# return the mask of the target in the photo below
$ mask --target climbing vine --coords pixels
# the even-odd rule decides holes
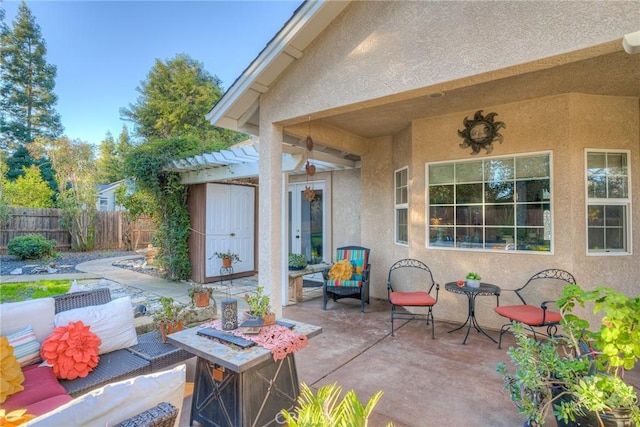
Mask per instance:
[[[135,178],[135,197],[122,202],[126,208],[128,203],[135,204],[141,200],[145,201],[144,212],[152,216],[156,224],[157,230],[151,242],[160,249],[157,258],[159,263],[168,273],[170,279],[175,280],[188,279],[191,273],[191,265],[189,261],[187,240],[189,235],[190,220],[186,202],[188,194],[187,187],[179,183],[179,174],[165,170],[165,166],[172,160],[188,156],[201,148],[197,140],[184,137],[177,137],[166,139],[155,139],[134,148],[125,157],[125,168],[128,174]],[[142,209],[139,205],[135,209]]]

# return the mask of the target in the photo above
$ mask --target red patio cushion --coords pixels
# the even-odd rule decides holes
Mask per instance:
[[[9,412],[13,410],[27,408],[27,413],[39,415],[52,409],[50,408],[41,412],[36,412],[31,409],[31,405],[56,397],[63,396],[69,397],[66,401],[62,398],[56,400],[55,403],[64,403],[71,400],[62,385],[58,381],[53,373],[52,368],[44,366],[33,365],[23,368],[25,380],[23,383],[24,390],[8,397],[6,401],[2,404],[2,408]],[[41,410],[45,409],[34,405],[35,410]]]
[[[436,301],[429,293],[425,292],[391,292],[389,296],[390,302],[395,305],[404,306],[431,306],[435,305]]]
[[[494,308],[494,311],[500,315],[513,321],[517,321],[526,324],[526,325],[537,326],[543,325],[543,310],[539,307],[528,305],[516,305],[512,306],[499,306]],[[547,310],[544,320],[545,324],[554,323],[558,323],[562,318],[561,314],[559,313]]]

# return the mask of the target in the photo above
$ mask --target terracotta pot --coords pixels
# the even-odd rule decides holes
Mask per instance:
[[[167,342],[167,335],[177,332],[182,331],[184,327],[184,321],[178,321],[176,322],[159,322],[159,327],[162,337],[163,344]]]
[[[206,307],[209,305],[210,301],[210,296],[208,292],[194,292],[194,302],[196,307]]]
[[[230,258],[222,258],[222,264],[223,268],[230,268],[232,264],[232,259]]]
[[[268,314],[263,317],[264,322],[263,325],[265,326],[274,325],[276,317],[275,314]]]

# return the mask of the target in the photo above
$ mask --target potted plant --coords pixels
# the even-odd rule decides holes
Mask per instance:
[[[631,298],[609,288],[601,286],[592,291],[585,291],[577,285],[568,285],[563,290],[562,298],[557,302],[563,316],[561,323],[564,333],[561,337],[543,341],[537,341],[523,333],[522,325],[514,323],[514,331],[518,343],[507,351],[517,370],[511,374],[503,363],[496,368],[503,376],[505,388],[530,426],[542,425],[549,410],[553,409],[558,425],[631,426],[640,425],[640,412],[637,393],[632,386],[624,382],[624,370],[632,369],[640,356],[640,297]],[[598,331],[590,331],[588,321],[577,316],[574,311],[578,307],[585,307],[586,303],[594,303],[594,313],[604,312]]]
[[[197,307],[205,307],[209,306],[211,296],[213,291],[211,288],[207,287],[202,284],[198,283],[193,283],[192,287],[189,291],[189,295],[193,304]]]
[[[630,297],[605,286],[600,286],[591,291],[584,290],[577,285],[569,285],[564,288],[562,297],[558,302],[563,314],[563,326],[578,356],[589,356],[592,365],[589,373],[570,385],[571,400],[562,404],[558,412],[559,416],[564,419],[572,419],[575,415],[587,411],[595,417],[599,426],[640,425],[640,409],[638,405],[638,396],[633,386],[624,382],[624,371],[633,369],[640,356],[640,296]],[[585,307],[587,303],[593,303],[593,312],[603,314],[598,330],[590,331],[590,323],[574,314],[575,307]]]
[[[288,258],[288,265],[290,270],[299,270],[304,269],[307,265],[308,264],[306,259],[304,255],[295,253],[289,253]]]
[[[264,294],[264,288],[262,285],[258,285],[255,294],[245,294],[244,298],[249,306],[249,315],[254,317],[263,318],[265,326],[270,325],[275,323],[275,314],[271,312],[270,301],[269,296]]]
[[[173,298],[169,297],[161,297],[159,300],[161,305],[161,309],[155,312],[153,317],[158,326],[162,336],[162,340],[164,343],[168,342],[166,338],[169,334],[183,330],[185,315],[184,307],[175,303]]]
[[[230,268],[234,262],[241,262],[241,261],[238,254],[234,253],[233,253],[229,250],[226,251],[228,252],[216,252],[212,255],[214,256],[220,259],[221,259],[223,268]]]
[[[466,277],[466,284],[467,286],[476,288],[480,286],[480,282],[481,278],[479,274],[474,272],[469,272]]]
[[[578,358],[567,355],[566,351],[570,351],[559,338],[552,338],[546,341],[538,341],[526,334],[521,323],[514,322],[512,328],[514,334],[516,338],[516,345],[509,348],[507,352],[515,369],[511,373],[504,362],[497,365],[497,372],[502,375],[504,388],[514,402],[520,414],[525,416],[525,426],[544,426],[548,413],[558,401],[570,398],[567,389],[568,384],[574,383],[588,371],[590,362],[585,358]],[[560,421],[557,425],[571,425]]]

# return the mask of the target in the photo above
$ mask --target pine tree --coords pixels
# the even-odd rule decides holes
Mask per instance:
[[[220,80],[205,70],[204,65],[185,54],[178,54],[176,57],[165,62],[157,60],[147,77],[137,89],[139,95],[135,104],[130,104],[128,108],[121,108],[120,113],[122,119],[132,122],[138,137],[146,141],[158,138],[185,137],[195,137],[205,144],[214,142],[226,144],[225,147],[246,137],[246,135],[218,128],[209,123],[205,116],[222,95]]]
[[[0,20],[0,112],[0,148],[12,150],[32,142],[38,137],[58,138],[63,130],[59,115],[54,109],[57,99],[54,90],[57,67],[47,63],[45,58],[47,50],[40,28],[24,0],[19,8],[12,30],[4,23],[4,19]]]

